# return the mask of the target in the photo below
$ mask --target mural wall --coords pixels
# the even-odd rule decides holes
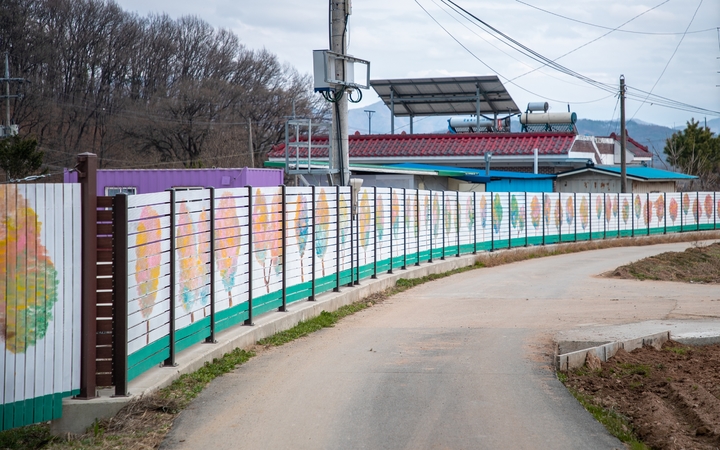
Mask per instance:
[[[0,185],[0,338],[3,350],[0,356],[0,373],[4,378],[0,394],[0,429],[7,429],[60,417],[63,397],[78,394],[80,385],[79,364],[80,356],[80,186],[76,184],[32,184],[28,185]]]
[[[349,188],[321,187],[272,187],[182,191],[130,196],[128,200],[129,268],[128,376],[130,380],[166,360],[175,352],[206,340],[215,331],[251,321],[253,317],[384,272],[427,261],[475,252],[522,246],[719,228],[720,215],[720,192],[632,194],[542,193],[518,192],[449,192],[382,188],[361,188],[355,206]]]

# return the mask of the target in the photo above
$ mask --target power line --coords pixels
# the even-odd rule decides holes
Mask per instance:
[[[680,35],[702,33],[714,30],[712,28],[692,31],[678,32],[648,32],[629,30],[620,30],[600,25],[587,22],[562,15],[539,7],[525,2],[521,0],[514,0],[517,2],[529,7],[554,16],[571,21],[582,24],[598,28],[616,31],[624,33],[647,35]]]
[[[647,98],[650,96],[662,77],[666,71],[670,63],[674,57],[678,50],[686,35],[686,34],[683,34],[680,39],[672,54],[668,60],[661,73],[655,82],[650,90],[646,99],[644,99],[630,119],[631,120],[634,118],[646,102]],[[704,0],[700,0],[699,4],[685,30],[686,33],[689,29],[693,22]]]

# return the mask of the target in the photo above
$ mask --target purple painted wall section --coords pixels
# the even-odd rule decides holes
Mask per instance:
[[[244,168],[240,169],[188,169],[144,170],[97,170],[97,194],[104,197],[106,187],[135,187],[138,194],[160,192],[175,187],[204,187],[227,188],[243,187],[248,185],[256,187],[277,186],[283,183],[283,169],[269,169]],[[65,170],[64,183],[77,183],[77,173]]]

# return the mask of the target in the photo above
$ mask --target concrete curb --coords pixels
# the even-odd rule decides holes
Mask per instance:
[[[585,364],[588,353],[594,353],[601,361],[605,362],[617,353],[621,348],[628,352],[646,345],[651,345],[657,349],[661,348],[662,344],[670,339],[670,332],[666,331],[638,338],[620,341],[604,343],[604,344],[562,354],[556,355],[556,368],[560,371],[566,371],[581,367]],[[568,343],[558,343],[558,348],[561,348]],[[574,341],[571,345],[578,345]]]
[[[205,364],[237,348],[247,348],[262,339],[291,328],[299,323],[317,316],[323,311],[331,312],[374,294],[395,286],[398,280],[402,278],[409,279],[420,278],[428,275],[444,273],[456,269],[474,265],[479,255],[470,254],[458,257],[451,256],[418,266],[410,266],[406,269],[394,269],[392,274],[385,273],[374,279],[363,279],[358,285],[351,287],[341,287],[340,292],[328,292],[317,296],[316,301],[300,301],[288,305],[288,311],[267,313],[255,318],[254,326],[236,326],[216,334],[216,344],[198,344],[179,353],[176,357],[177,367],[157,367],[146,372],[129,383],[130,396],[121,398],[99,397],[89,400],[80,400],[69,398],[63,399],[63,414],[61,418],[53,421],[51,425],[51,432],[56,435],[83,434],[96,420],[113,417],[126,404],[136,398],[167,386],[184,374],[195,372]]]

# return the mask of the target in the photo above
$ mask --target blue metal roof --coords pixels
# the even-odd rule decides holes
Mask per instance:
[[[697,176],[685,174],[658,169],[641,166],[626,166],[626,176],[638,179],[651,181],[668,180],[684,180],[697,179]],[[613,175],[619,176],[622,169],[618,166],[609,166],[597,165],[584,168],[577,169],[558,174],[559,177],[562,177],[586,171],[604,172]]]
[[[393,167],[420,170],[433,170],[441,172],[458,172],[456,178],[471,177],[479,180],[475,182],[484,182],[488,181],[484,169],[434,165],[415,163],[403,163],[399,164],[395,164],[385,165],[388,167]],[[503,178],[510,179],[525,179],[532,180],[553,179],[557,177],[553,174],[538,174],[518,172],[489,170],[489,179],[499,179]],[[479,181],[484,178],[487,181]]]

